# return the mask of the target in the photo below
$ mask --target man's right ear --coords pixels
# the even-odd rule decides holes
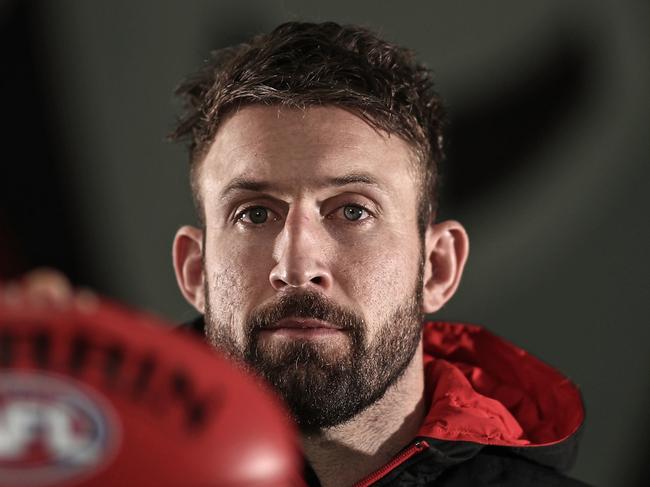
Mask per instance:
[[[188,302],[198,311],[203,315],[205,311],[204,280],[203,261],[202,257],[203,253],[203,231],[193,226],[183,226],[177,232],[174,239],[172,253],[174,268],[178,285],[182,294]]]

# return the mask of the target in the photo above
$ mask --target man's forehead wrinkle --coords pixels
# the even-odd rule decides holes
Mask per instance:
[[[251,179],[243,177],[236,177],[230,181],[222,191],[221,196],[222,199],[226,197],[230,193],[239,190],[243,190],[260,192],[267,191],[271,186],[269,182],[263,181],[258,181]]]
[[[267,192],[275,190],[283,192],[290,188],[318,189],[334,187],[342,187],[350,185],[359,184],[369,186],[385,191],[380,181],[374,176],[370,174],[361,172],[353,172],[337,176],[320,178],[315,176],[306,179],[302,177],[298,178],[292,178],[288,180],[275,182],[253,179],[242,176],[233,178],[225,187],[221,193],[221,199],[226,198],[231,192],[242,191]]]
[[[332,186],[339,187],[354,184],[362,184],[375,187],[379,189],[383,189],[383,185],[377,177],[371,174],[363,172],[352,172],[339,176],[326,178],[324,181],[324,186]]]

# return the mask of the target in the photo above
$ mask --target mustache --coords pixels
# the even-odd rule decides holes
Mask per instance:
[[[355,313],[335,303],[321,294],[309,292],[284,295],[274,302],[255,310],[249,318],[249,330],[254,331],[270,328],[283,318],[309,318],[324,321],[335,325],[344,330],[352,330],[358,332],[365,329],[365,321]]]

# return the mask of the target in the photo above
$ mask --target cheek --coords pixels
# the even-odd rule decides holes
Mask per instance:
[[[221,239],[211,243],[206,241],[206,271],[210,288],[211,305],[216,312],[214,306],[219,306],[223,311],[235,315],[246,313],[259,302],[260,298],[270,286],[268,278],[269,272],[268,265],[264,257],[265,253],[262,249]]]
[[[351,250],[341,254],[348,256],[343,261],[340,278],[342,283],[346,283],[347,291],[351,302],[359,304],[364,309],[364,314],[369,321],[381,320],[387,312],[402,304],[413,293],[420,259],[419,240],[415,237],[396,233],[368,239],[357,243]]]

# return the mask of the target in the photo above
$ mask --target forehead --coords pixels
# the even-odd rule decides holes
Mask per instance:
[[[376,130],[356,115],[337,107],[313,107],[302,109],[252,105],[244,108],[230,115],[219,129],[211,146],[202,163],[200,181],[200,187],[204,190],[212,191],[225,186],[235,178],[258,178],[291,188],[305,188],[322,178],[340,177],[352,173],[369,174],[387,188],[408,185],[411,192],[415,181],[415,156],[409,145],[400,137]]]

